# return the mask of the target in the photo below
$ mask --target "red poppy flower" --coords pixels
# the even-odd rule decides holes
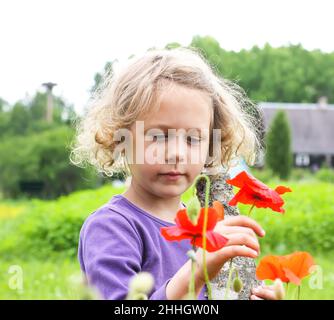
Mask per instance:
[[[285,259],[282,264],[283,265],[283,269],[287,278],[288,278],[290,282],[297,284],[295,285],[300,285],[302,279],[310,274],[310,270],[313,265],[315,265],[314,261],[312,257],[309,253],[305,252],[295,252],[295,253],[285,256]]]
[[[167,240],[172,241],[179,241],[185,239],[191,239],[191,244],[198,247],[202,247],[203,237],[203,229],[205,208],[201,208],[199,216],[196,224],[192,223],[187,214],[187,210],[183,209],[178,211],[175,219],[176,226],[166,227],[161,228],[161,233],[163,237]],[[206,237],[206,250],[209,252],[213,252],[218,250],[225,246],[228,240],[228,239],[213,230],[218,220],[218,214],[214,208],[208,208],[208,215]]]
[[[283,282],[289,282],[289,280],[286,276],[282,267],[281,260],[282,262],[282,257],[278,256],[269,255],[261,259],[259,264],[257,268],[256,269],[256,275],[259,280],[274,280],[278,278]]]
[[[297,285],[300,285],[302,279],[310,274],[311,267],[315,264],[313,259],[311,255],[307,252],[296,252],[291,254],[283,256],[266,256],[261,260],[259,265],[256,270],[256,275],[259,280],[274,280],[278,278],[284,282],[291,282]]]
[[[274,190],[270,188],[266,185],[245,171],[241,171],[235,178],[227,180],[226,182],[232,185],[240,188],[237,194],[230,200],[229,205],[234,206],[239,202],[241,203],[254,205],[259,208],[270,208],[274,211],[284,213],[285,210],[281,207],[284,205],[284,201],[280,195],[292,191],[289,187],[279,186]]]

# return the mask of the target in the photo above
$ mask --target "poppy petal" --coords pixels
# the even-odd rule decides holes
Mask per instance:
[[[265,191],[269,188],[263,183],[247,172],[245,171],[240,172],[235,178],[226,181],[226,182],[240,188],[245,188],[243,187],[247,186],[253,190],[253,191],[261,193],[261,191]]]
[[[284,261],[284,267],[291,272],[285,274],[288,276],[292,277],[291,273],[293,274],[300,279],[302,279],[308,275],[310,274],[310,270],[313,265],[315,264],[313,259],[311,255],[307,252],[296,252],[294,253],[286,256],[286,258]]]
[[[213,230],[216,225],[218,220],[218,216],[216,210],[213,208],[209,207],[208,210],[207,228],[207,231],[212,230]],[[196,227],[196,232],[202,234],[203,230],[204,221],[205,213],[205,208],[201,208],[200,213]]]
[[[230,184],[239,188],[241,188],[243,187],[245,183],[248,179],[247,173],[244,171],[243,171],[237,175],[232,179],[230,179],[226,180],[226,183]]]
[[[297,276],[289,269],[285,267],[283,267],[283,271],[284,271],[287,278],[288,278],[289,282],[291,282],[297,285],[300,285],[301,283],[301,279]]]
[[[180,228],[185,229],[192,233],[197,234],[197,225],[194,225],[188,216],[187,211],[186,209],[182,209],[178,211],[175,219],[176,225]]]
[[[171,241],[176,240],[180,240],[192,238],[194,236],[187,230],[183,229],[176,226],[172,226],[170,227],[164,227],[160,228],[161,235],[167,240]]]
[[[206,234],[206,250],[209,252],[213,252],[218,250],[224,247],[228,241],[229,240],[217,232],[209,231]],[[197,245],[195,246],[199,247],[203,248],[203,237],[196,237],[196,238],[192,240],[192,244]]]
[[[258,201],[253,197],[252,193],[247,190],[247,188],[242,188],[237,192],[233,198],[229,201],[229,205],[233,206],[237,204],[239,202],[244,204],[248,204],[252,205]]]
[[[283,194],[287,192],[292,192],[292,190],[290,188],[282,186],[279,186],[275,188],[275,191],[279,194]]]
[[[280,278],[284,282],[291,282],[297,285],[301,285],[301,280],[306,276],[310,274],[311,270],[314,265],[314,261],[312,257],[309,253],[305,252],[295,252],[289,255],[281,256],[267,256],[263,258],[260,262],[259,266],[257,267],[256,274],[259,280],[264,280],[268,279],[273,280],[276,278]]]
[[[218,222],[219,221],[224,219],[224,207],[220,201],[213,201],[212,205],[215,210],[216,210],[218,218]]]
[[[289,187],[279,186],[274,190],[270,188],[266,185],[245,171],[241,171],[235,178],[227,180],[226,182],[240,188],[237,194],[230,200],[229,205],[233,206],[240,202],[240,203],[254,205],[259,208],[270,208],[274,211],[284,213],[284,209],[282,208],[284,204],[284,200],[279,195],[292,191]]]
[[[257,268],[256,269],[256,273],[257,279],[262,280],[274,280],[278,278],[282,280],[282,282],[288,282],[288,279],[285,274],[282,268],[281,261],[280,257],[276,256],[267,256],[263,258],[262,258]]]

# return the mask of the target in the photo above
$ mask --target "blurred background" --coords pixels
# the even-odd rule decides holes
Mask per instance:
[[[333,2],[329,0],[287,1],[172,1],[69,1],[5,0],[0,3],[0,274],[0,299],[78,299],[82,295],[77,289],[76,280],[80,270],[76,257],[79,231],[86,217],[117,193],[123,192],[124,186],[121,176],[106,177],[90,168],[78,168],[69,162],[70,144],[74,135],[74,122],[84,114],[90,97],[106,72],[113,72],[119,63],[153,48],[193,47],[200,50],[218,74],[238,83],[261,111],[258,116],[265,152],[260,154],[254,167],[249,168],[243,163],[231,170],[231,176],[245,168],[262,181],[273,187],[279,184],[290,186],[294,191],[286,195],[286,215],[256,209],[254,215],[267,231],[267,236],[262,245],[262,254],[287,254],[293,251],[310,251],[322,271],[322,288],[312,289],[306,280],[302,294],[305,299],[334,299],[334,271],[331,264],[334,258],[334,81]],[[255,112],[251,107],[247,112]]]

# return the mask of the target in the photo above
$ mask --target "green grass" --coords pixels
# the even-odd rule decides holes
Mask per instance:
[[[53,299],[79,299],[79,293],[77,287],[71,280],[72,276],[77,277],[80,273],[78,261],[71,259],[64,258],[51,261],[26,261],[17,259],[12,261],[3,261],[0,266],[0,299],[24,299],[31,300],[40,299],[44,300]],[[326,257],[315,256],[315,262],[321,267],[322,273],[322,289],[313,289],[309,286],[310,277],[303,280],[301,292],[301,299],[322,300],[327,300],[334,299],[334,271],[332,263],[334,260],[334,255]],[[17,274],[9,272],[11,266],[18,266],[22,268],[23,282],[23,291],[19,293],[19,290],[11,289],[10,285]],[[296,298],[295,294],[291,297],[293,290],[291,284],[289,289],[291,298]]]
[[[26,299],[30,300],[39,299],[78,299],[78,294],[74,285],[71,285],[71,277],[80,274],[80,268],[77,261],[64,258],[51,261],[27,261],[18,259],[10,261],[2,261],[0,268],[0,299]],[[20,271],[17,270],[22,270],[23,290],[19,290],[19,286],[16,280],[20,275]],[[13,268],[11,274],[9,271]]]
[[[77,249],[77,237],[82,221],[92,212],[105,203],[115,194],[123,192],[122,188],[114,188],[109,185],[95,190],[79,191],[53,201],[27,200],[16,201],[6,200],[0,200],[0,255],[1,259],[0,270],[0,299],[78,299],[80,295],[75,285],[71,284],[68,280],[70,276],[80,273],[79,263],[74,255]],[[302,299],[334,299],[334,270],[333,266],[334,256],[334,184],[312,180],[304,179],[298,182],[283,182],[273,179],[267,182],[272,187],[282,184],[290,186],[294,192],[284,194],[286,214],[282,214],[265,209],[254,209],[251,216],[258,221],[266,231],[266,236],[261,242],[261,247],[263,254],[288,254],[294,251],[307,251],[311,253],[322,270],[323,284],[323,289],[311,289],[308,284],[309,279],[304,279],[301,295]],[[9,288],[9,283],[15,284],[15,275],[8,272],[11,266],[19,266],[23,273],[23,292]],[[249,206],[239,205],[242,214],[247,214]],[[191,193],[190,189],[183,197],[183,201],[187,201]],[[70,234],[73,236],[68,240],[64,237]]]

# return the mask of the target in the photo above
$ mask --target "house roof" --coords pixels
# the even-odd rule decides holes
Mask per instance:
[[[316,104],[283,103],[275,103],[268,102],[264,103],[259,103],[259,108],[263,111],[264,123],[266,131],[277,111],[283,109],[286,113],[290,124],[292,140],[292,149],[294,153],[320,154],[323,155],[330,154],[334,155],[334,104],[329,104],[324,106]]]

